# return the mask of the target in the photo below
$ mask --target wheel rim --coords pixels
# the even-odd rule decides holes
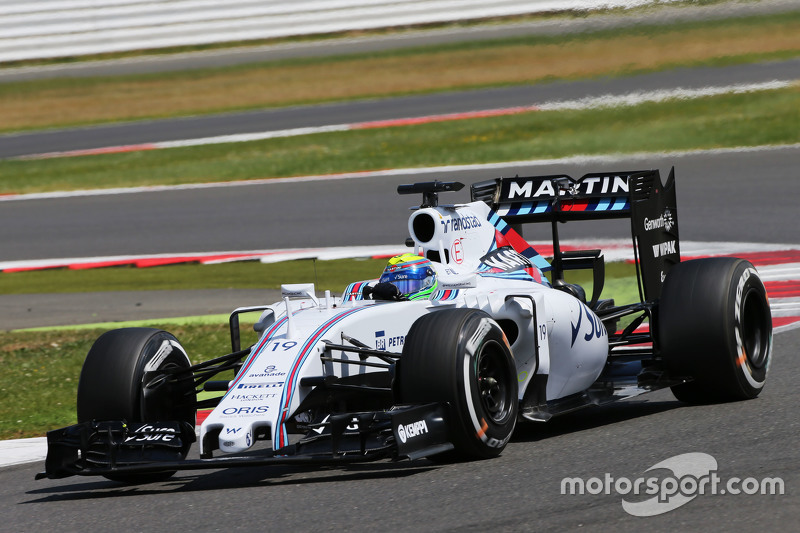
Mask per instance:
[[[492,342],[485,345],[479,356],[477,367],[477,374],[478,388],[482,406],[485,412],[494,423],[502,423],[508,416],[513,401],[509,384],[510,375],[502,349],[497,343]]]
[[[742,340],[747,360],[753,368],[762,368],[765,364],[768,357],[770,324],[769,325],[770,315],[764,299],[758,290],[751,288],[745,295],[742,308],[742,317],[741,328]]]
[[[147,381],[143,378],[141,393],[140,411],[139,415],[141,419],[178,420],[190,422],[194,425],[194,408],[184,407],[184,393],[188,394],[194,388],[188,384],[180,389],[180,395],[177,389],[166,391],[168,395],[163,391],[159,391],[156,385],[167,379],[168,374],[156,374],[156,377]],[[173,361],[166,361],[159,366],[155,372],[180,370],[186,368]]]

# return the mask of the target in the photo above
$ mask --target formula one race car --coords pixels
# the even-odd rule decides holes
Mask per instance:
[[[399,194],[422,194],[422,203],[408,218],[410,253],[392,259],[379,279],[351,283],[340,297],[316,294],[313,284],[283,285],[281,303],[233,310],[230,321],[232,353],[193,366],[177,338],[163,331],[144,328],[117,329],[103,334],[91,348],[81,372],[77,401],[77,425],[49,432],[45,478],[95,474],[131,483],[163,479],[178,470],[273,464],[342,463],[382,459],[485,458],[500,455],[520,421],[544,422],[556,415],[669,387],[680,401],[699,403],[754,398],[762,391],[771,362],[772,322],[764,286],[752,264],[737,258],[712,258],[681,262],[673,170],[663,185],[658,170],[588,174],[576,180],[564,175],[504,178],[473,184],[470,204],[439,205],[439,194],[463,188],[458,182],[431,182],[399,186]],[[640,302],[619,306],[601,297],[606,269],[600,250],[561,251],[558,223],[609,218],[630,218]],[[553,238],[552,259],[545,259],[523,239],[521,227],[527,223],[549,223]],[[254,329],[261,335],[253,346],[241,347],[240,314],[260,311]],[[592,270],[592,293],[565,281],[564,272],[577,269]],[[196,410],[214,408],[196,429]],[[199,459],[186,459],[194,440],[199,440]],[[197,400],[202,390],[220,391],[220,397]]]

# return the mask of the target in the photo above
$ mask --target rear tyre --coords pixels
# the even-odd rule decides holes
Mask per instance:
[[[675,376],[693,377],[692,381],[671,388],[678,400],[690,403],[708,403],[756,398],[763,389],[771,360],[772,340],[772,320],[765,288],[752,264],[745,260],[732,258],[709,258],[680,263],[671,269],[665,280],[658,309],[658,337],[661,354],[670,373]]]
[[[474,459],[495,457],[501,453],[515,429],[518,407],[518,386],[516,378],[516,366],[509,346],[501,327],[485,312],[473,309],[451,309],[431,313],[420,317],[412,326],[407,336],[398,368],[399,396],[403,403],[420,403],[445,402],[449,404],[449,432],[457,458]]]
[[[186,379],[181,386],[167,390],[155,388],[159,381],[158,370],[187,368],[186,374],[180,376],[191,378],[189,368],[191,364],[184,349],[173,335],[160,330],[149,328],[125,328],[106,332],[97,339],[90,350],[83,365],[78,386],[77,403],[78,423],[94,420],[157,421],[180,421],[195,426],[195,391],[192,379]],[[131,483],[145,483],[169,478],[174,472],[156,474],[136,475],[107,475],[109,479]],[[185,459],[192,442],[185,442],[180,457]]]

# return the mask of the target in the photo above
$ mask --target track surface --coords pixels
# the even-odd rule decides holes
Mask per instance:
[[[373,178],[268,184],[88,197],[1,202],[0,207],[0,246],[4,260],[189,252],[402,243],[407,236],[407,208],[420,199],[395,194],[397,184],[437,179],[461,181],[468,184],[505,175],[526,175],[565,172],[577,177],[585,172],[659,168],[664,178],[673,164],[676,169],[680,227],[682,240],[793,243],[797,241],[796,225],[790,222],[796,217],[796,199],[800,197],[800,180],[796,180],[800,146],[757,151],[637,156],[543,164],[511,165],[506,168]],[[629,231],[625,221],[566,225],[561,237],[628,237]],[[467,189],[443,196],[442,202],[468,201]],[[532,230],[525,234],[531,241],[545,236]]]

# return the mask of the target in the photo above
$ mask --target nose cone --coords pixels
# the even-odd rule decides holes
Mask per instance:
[[[248,427],[237,427],[225,426],[219,434],[219,448],[222,452],[229,453],[236,453],[246,451],[252,446],[254,441],[252,428]]]

